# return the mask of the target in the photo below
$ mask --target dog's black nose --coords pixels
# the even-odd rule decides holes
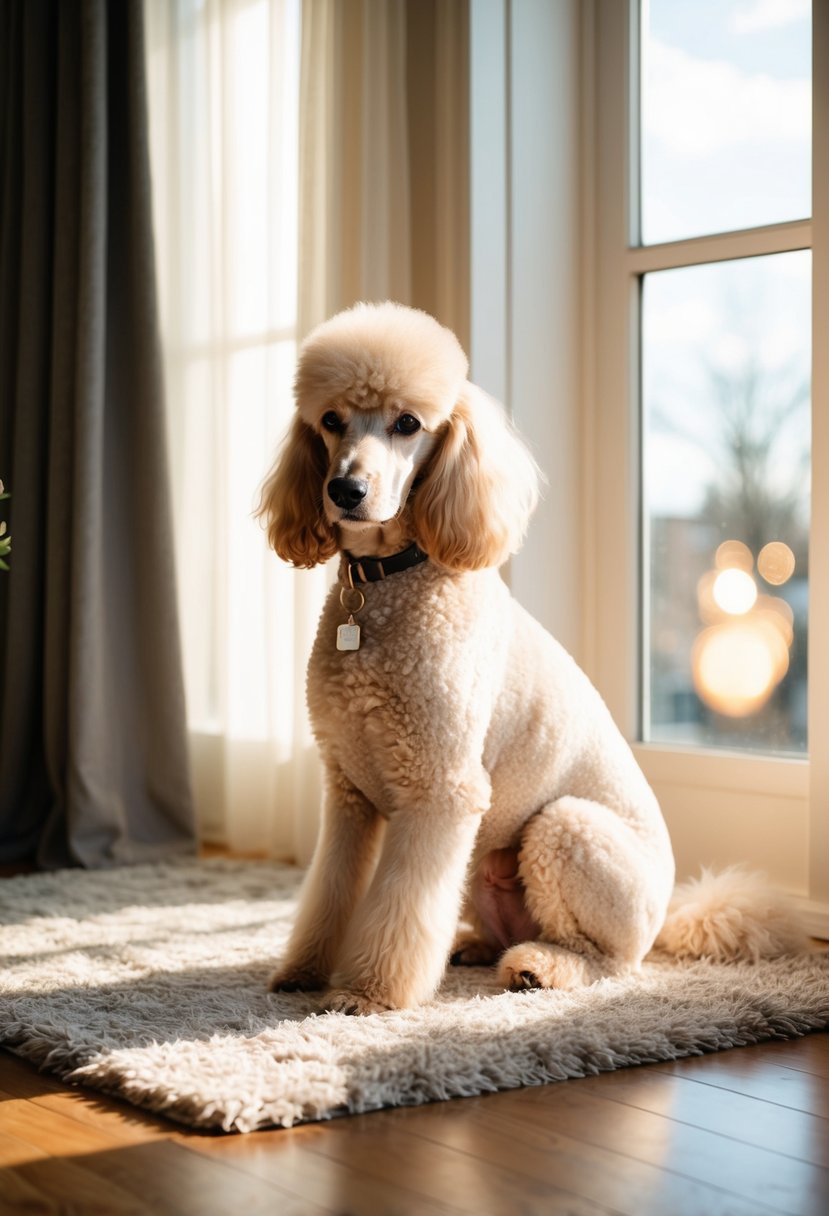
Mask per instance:
[[[358,506],[366,496],[368,489],[368,483],[362,479],[351,477],[334,478],[329,482],[328,493],[334,504],[344,510],[351,510]]]

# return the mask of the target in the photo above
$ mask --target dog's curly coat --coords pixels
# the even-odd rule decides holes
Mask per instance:
[[[497,962],[504,987],[570,987],[637,968],[663,928],[660,944],[678,954],[748,957],[785,952],[800,943],[792,922],[773,904],[754,917],[739,893],[753,881],[731,873],[665,921],[675,874],[670,840],[657,801],[597,692],[563,648],[512,599],[497,569],[519,546],[537,497],[536,465],[497,404],[467,380],[467,359],[453,334],[421,311],[386,303],[357,306],[318,326],[301,348],[296,380],[297,414],[276,466],[264,485],[260,509],[274,550],[285,560],[306,568],[341,552],[341,586],[333,588],[323,612],[308,674],[308,706],[328,779],[321,832],[287,955],[271,981],[278,990],[327,988],[326,1008],[361,1013],[413,1005],[433,995],[455,940],[453,962]],[[340,597],[352,559],[392,556],[414,542],[430,559],[364,587],[361,648],[339,652],[336,631],[346,618]],[[472,927],[455,939],[459,917]]]

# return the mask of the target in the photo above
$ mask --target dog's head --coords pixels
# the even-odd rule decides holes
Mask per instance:
[[[533,460],[510,425],[500,406],[466,379],[469,363],[455,336],[426,313],[392,303],[358,305],[317,326],[301,347],[295,383],[297,413],[279,457],[263,488],[259,513],[267,522],[270,543],[280,556],[298,566],[310,567],[352,544],[361,533],[378,531],[402,545],[414,540],[436,563],[457,571],[501,564],[519,546],[537,496],[537,473]]]

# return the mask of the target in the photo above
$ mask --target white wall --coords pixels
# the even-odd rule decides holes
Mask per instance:
[[[471,377],[508,406],[549,481],[525,547],[511,565],[510,582],[519,600],[579,658],[584,643],[580,593],[582,534],[580,399],[581,328],[580,323],[579,0],[472,0],[470,17],[471,175]]]

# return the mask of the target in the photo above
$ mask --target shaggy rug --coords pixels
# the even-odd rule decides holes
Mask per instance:
[[[829,1025],[829,954],[820,954],[749,966],[648,962],[641,978],[605,981],[576,993],[498,991],[490,970],[450,968],[437,999],[421,1009],[360,1018],[316,1013],[317,999],[306,994],[267,994],[265,983],[291,923],[300,873],[277,863],[185,862],[98,872],[68,871],[0,880],[0,938],[5,964],[0,982],[0,1042],[41,1068],[198,1127],[241,1131],[560,1080],[649,1061],[663,1061],[776,1037],[791,1038]]]

